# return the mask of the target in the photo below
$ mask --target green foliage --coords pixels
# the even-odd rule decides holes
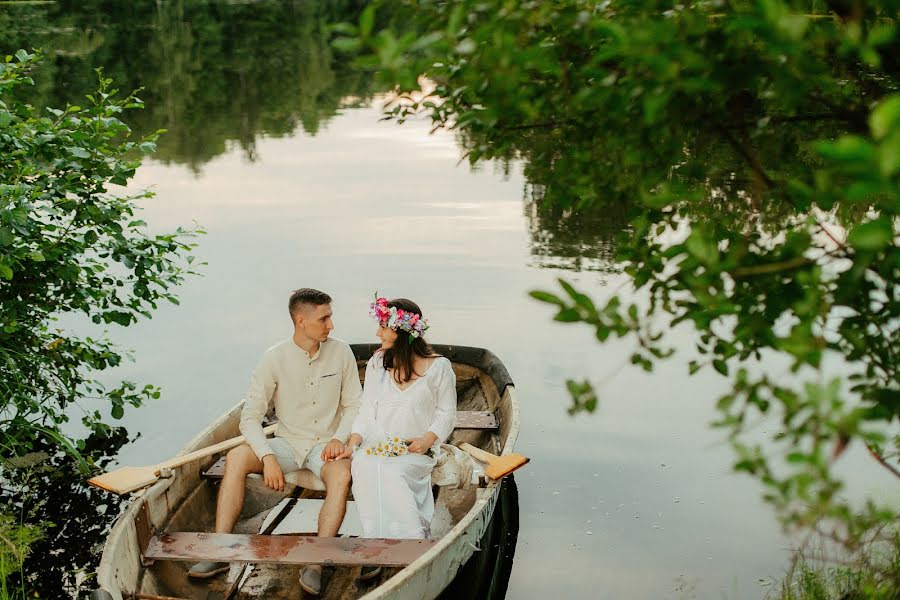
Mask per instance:
[[[128,498],[114,495],[86,484],[78,469],[78,462],[58,449],[51,441],[37,440],[35,451],[25,456],[0,462],[0,504],[5,512],[16,515],[16,525],[40,529],[42,536],[33,541],[20,571],[7,576],[8,587],[27,591],[28,597],[55,599],[64,597],[87,598],[95,585],[94,575],[100,559],[99,550],[108,534],[110,519],[118,515]],[[84,459],[101,468],[107,468],[120,448],[129,441],[128,433],[121,426],[108,435],[92,434],[86,438],[80,452]]]
[[[831,466],[852,441],[866,443],[892,472],[900,450],[890,432],[900,417],[900,292],[897,281],[900,270],[900,42],[896,21],[900,2],[888,0],[855,3],[766,0],[675,2],[644,0],[629,2],[467,0],[453,3],[413,0],[391,4],[381,31],[361,22],[341,27],[341,34],[371,52],[358,64],[372,66],[398,93],[386,116],[401,121],[423,115],[437,128],[454,129],[472,165],[484,159],[519,160],[541,207],[564,211],[571,219],[626,212],[629,220],[617,240],[616,262],[632,279],[635,301],[623,302],[617,294],[598,302],[561,280],[562,292],[536,291],[531,295],[555,308],[557,322],[587,324],[601,343],[617,337],[635,342],[632,363],[646,370],[673,353],[665,334],[677,326],[693,328],[699,360],[690,361],[689,375],[708,367],[732,382],[734,389],[719,400],[719,425],[730,434],[737,456],[735,468],[758,477],[786,526],[825,528],[831,522],[848,549],[859,547],[870,533],[899,515],[871,499],[863,508],[849,506]],[[770,416],[783,424],[766,444],[747,441],[747,425]],[[772,378],[765,367],[787,358],[798,385]],[[588,409],[593,391],[572,381],[573,411]],[[836,379],[822,369],[825,355],[839,356],[850,377]]]
[[[28,596],[23,583],[19,586],[13,586],[8,582],[12,577],[21,574],[25,560],[29,553],[33,544],[44,536],[42,527],[32,525],[20,524],[12,515],[0,512],[0,600],[24,599]]]
[[[179,230],[169,233],[151,233],[136,215],[138,201],[152,197],[147,191],[123,196],[115,188],[126,185],[140,163],[140,153],[153,152],[158,134],[134,138],[120,118],[123,112],[143,106],[135,94],[120,98],[109,79],[100,74],[98,91],[86,97],[86,105],[47,110],[44,114],[15,98],[15,88],[32,83],[30,72],[40,58],[21,50],[0,65],[0,351],[0,457],[24,456],[42,440],[77,457],[84,442],[70,438],[65,425],[76,411],[84,412],[80,422],[89,432],[108,436],[112,431],[99,410],[84,407],[83,400],[105,400],[114,419],[122,418],[125,406],[136,406],[160,394],[156,387],[124,382],[110,390],[94,378],[97,372],[122,364],[123,354],[105,338],[78,337],[54,325],[60,314],[82,315],[94,323],[127,326],[151,314],[161,301],[178,303],[171,289],[192,273],[192,240],[201,230]]]

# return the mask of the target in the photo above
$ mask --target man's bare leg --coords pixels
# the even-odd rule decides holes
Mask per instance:
[[[318,537],[333,537],[337,535],[345,515],[347,497],[350,489],[351,477],[351,462],[348,458],[325,463],[321,471],[321,478],[326,488],[326,497],[318,519]]]
[[[249,445],[244,444],[229,451],[226,458],[225,472],[218,491],[215,533],[231,533],[243,506],[245,491],[245,483],[247,475],[251,473],[262,473],[263,465]]]
[[[251,448],[245,444],[232,449],[227,455],[224,475],[221,483],[217,500],[216,523],[215,529],[216,533],[231,533],[241,511],[244,499],[246,475],[253,472],[262,472],[263,466]],[[207,579],[229,569],[229,563],[221,561],[202,561],[193,565],[189,571],[188,576],[195,579]]]
[[[341,459],[336,461],[326,462],[321,470],[320,476],[326,488],[326,497],[318,518],[318,537],[336,537],[345,516],[347,498],[350,488],[351,476],[350,459]],[[306,568],[321,572],[321,565],[308,565]]]

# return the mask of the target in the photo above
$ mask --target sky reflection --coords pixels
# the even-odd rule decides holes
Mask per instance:
[[[143,437],[120,454],[122,463],[142,464],[163,459],[242,396],[256,361],[267,347],[291,333],[285,304],[290,290],[302,286],[320,287],[334,296],[336,336],[350,342],[373,342],[375,326],[366,313],[373,293],[414,298],[432,322],[430,341],[489,347],[507,364],[523,402],[523,426],[517,449],[533,459],[518,477],[521,514],[520,533],[508,598],[628,598],[761,598],[768,588],[758,582],[782,575],[789,549],[754,481],[730,474],[731,452],[720,433],[708,429],[716,396],[725,388],[717,375],[686,376],[689,354],[681,354],[650,376],[627,365],[630,343],[595,344],[590,330],[553,323],[550,309],[526,297],[529,289],[552,289],[560,275],[600,298],[623,285],[622,275],[540,268],[533,264],[519,171],[503,177],[490,168],[474,172],[461,164],[451,135],[428,135],[426,125],[379,123],[377,108],[345,110],[316,135],[258,140],[256,162],[248,162],[237,148],[212,161],[196,176],[186,168],[148,161],[138,172],[133,187],[153,186],[157,193],[143,216],[155,228],[166,229],[195,219],[210,232],[200,240],[199,256],[210,264],[182,289],[180,307],[163,307],[151,321],[113,332],[116,340],[135,349],[138,361],[115,374],[162,385],[162,399],[126,415],[125,424]],[[569,417],[565,378],[602,377],[598,414]],[[876,469],[859,467],[863,484],[894,491]],[[687,331],[674,331],[673,341],[685,348],[692,344]],[[855,469],[867,461],[856,452],[845,460]]]

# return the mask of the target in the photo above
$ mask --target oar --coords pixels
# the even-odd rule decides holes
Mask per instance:
[[[163,469],[172,469],[183,465],[235,447],[246,442],[244,436],[238,436],[219,443],[169,460],[154,466],[135,467],[125,466],[87,480],[89,484],[117,494],[125,494],[147,486],[155,482]],[[264,434],[269,435],[275,431],[277,424],[273,424],[263,429]]]
[[[531,460],[523,455],[513,453],[501,456],[497,456],[467,443],[458,443],[458,447],[464,450],[478,460],[487,464],[485,474],[492,479],[499,479],[523,466]]]

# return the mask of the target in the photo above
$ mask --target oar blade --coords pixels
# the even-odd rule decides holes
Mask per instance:
[[[485,474],[492,479],[499,479],[520,468],[529,462],[531,459],[519,454],[508,454],[491,460],[485,469]]]
[[[122,467],[120,468],[97,476],[88,480],[88,483],[96,487],[121,495],[137,490],[152,484],[158,479],[158,475],[154,467]]]

